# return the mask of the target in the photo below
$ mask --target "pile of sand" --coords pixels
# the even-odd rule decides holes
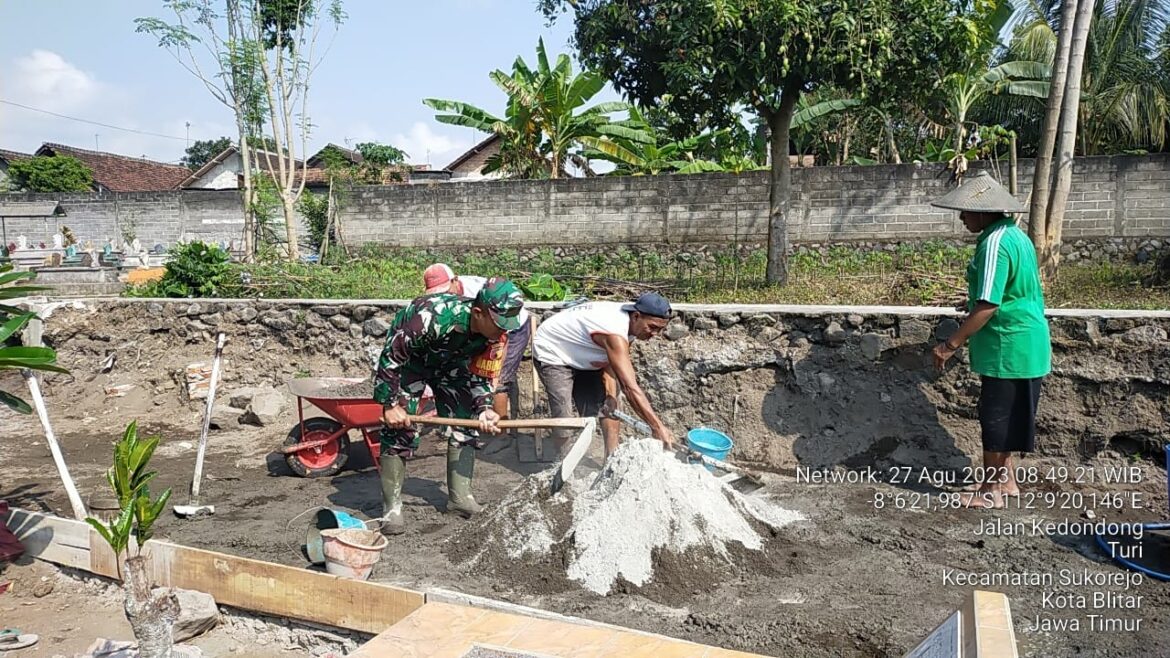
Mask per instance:
[[[597,475],[570,481],[556,497],[547,495],[550,471],[532,476],[453,538],[447,551],[453,560],[500,573],[515,572],[515,561],[524,557],[527,564],[542,564],[545,569],[558,569],[560,579],[546,572],[539,582],[516,582],[522,587],[545,589],[564,579],[602,595],[610,593],[619,581],[641,588],[656,579],[656,568],[664,559],[687,556],[686,562],[695,567],[694,582],[708,581],[703,571],[714,573],[734,566],[738,547],[756,552],[765,549],[764,534],[804,518],[800,513],[780,508],[759,495],[747,497],[729,488],[702,467],[684,462],[654,439],[625,442]]]

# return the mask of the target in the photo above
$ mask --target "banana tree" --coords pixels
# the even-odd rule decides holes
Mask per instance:
[[[821,118],[840,113],[861,105],[861,100],[853,98],[833,98],[822,100],[816,100],[822,96],[806,94],[800,97],[791,124],[791,138],[802,163],[807,152],[812,149],[818,130]]]
[[[477,107],[464,103],[438,99],[425,99],[424,104],[448,114],[437,115],[435,120],[453,125],[466,126],[501,135],[505,141],[500,156],[490,165],[516,173],[532,173],[533,168],[546,169],[549,178],[561,178],[571,150],[586,138],[599,136],[599,128],[610,123],[609,114],[628,110],[628,103],[611,102],[585,107],[605,86],[605,78],[592,70],[574,74],[568,55],[562,54],[557,57],[555,66],[551,65],[542,39],[538,41],[536,69],[532,69],[518,56],[510,74],[497,70],[489,74],[493,82],[509,96],[504,118],[499,118]]]
[[[67,373],[68,371],[56,365],[57,354],[52,348],[14,344],[19,333],[30,321],[37,318],[36,314],[11,305],[0,304],[0,370],[9,369],[24,369]],[[14,272],[11,264],[0,265],[0,300],[10,300],[48,289],[41,286],[11,285],[32,278],[36,275],[30,272]],[[17,412],[27,414],[31,413],[32,409],[23,399],[7,391],[0,390],[0,402]]]
[[[499,151],[488,158],[481,171],[485,174],[500,172],[510,177],[525,178],[544,178],[549,176],[548,166],[541,149],[542,136],[529,108],[518,102],[516,98],[510,98],[503,117],[497,117],[486,111],[472,105],[460,102],[436,99],[427,99],[423,102],[434,109],[450,113],[435,116],[439,122],[471,128],[500,136],[501,146]]]
[[[1009,61],[982,72],[970,71],[951,74],[944,79],[945,111],[955,130],[954,147],[958,159],[963,152],[969,113],[988,96],[1006,94],[1020,97],[1047,98],[1049,67],[1039,61]]]
[[[659,144],[661,136],[636,107],[630,107],[628,120],[598,126],[599,137],[586,136],[579,139],[587,148],[583,154],[587,158],[598,159],[614,163],[616,167],[613,173],[621,175],[632,175],[657,174],[668,171],[687,174],[692,173],[724,171],[724,167],[713,161],[697,157],[694,154],[725,130]]]

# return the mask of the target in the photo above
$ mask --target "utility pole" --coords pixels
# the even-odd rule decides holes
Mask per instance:
[[[190,127],[191,125],[189,121],[185,123],[186,127],[186,147],[190,149]]]
[[[99,134],[95,132],[94,136],[95,142],[95,151],[100,151],[99,138]]]

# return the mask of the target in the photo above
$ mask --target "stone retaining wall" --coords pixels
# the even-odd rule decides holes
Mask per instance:
[[[777,469],[805,466],[925,465],[960,468],[978,457],[977,378],[968,371],[963,351],[944,374],[930,367],[930,349],[956,329],[962,316],[947,309],[875,307],[682,306],[662,338],[633,346],[639,380],[670,426],[679,432],[702,425],[724,429],[737,440],[733,458]],[[48,310],[44,340],[58,349],[65,367],[96,368],[114,347],[130,345],[141,353],[118,361],[120,368],[140,367],[137,377],[158,384],[156,405],[167,404],[176,387],[161,385],[182,372],[182,350],[209,354],[217,330],[230,335],[225,357],[233,384],[281,386],[294,376],[364,376],[370,372],[398,302],[247,301],[243,300],[103,300],[59,303]],[[1170,441],[1170,312],[1052,311],[1054,371],[1045,383],[1038,422],[1040,455],[1080,460],[1107,451],[1160,459],[1161,446]],[[521,375],[521,413],[532,414],[530,377]],[[538,317],[553,312],[546,303],[531,305]]]

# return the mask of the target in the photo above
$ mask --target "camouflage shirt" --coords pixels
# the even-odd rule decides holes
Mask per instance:
[[[375,376],[374,399],[383,404],[394,404],[402,395],[404,375],[413,380],[442,380],[458,382],[467,386],[476,405],[475,413],[491,407],[492,386],[490,380],[472,373],[469,369],[470,360],[485,350],[489,342],[485,336],[472,333],[470,326],[472,301],[447,293],[419,297],[396,315],[389,330],[385,346],[380,356]]]

